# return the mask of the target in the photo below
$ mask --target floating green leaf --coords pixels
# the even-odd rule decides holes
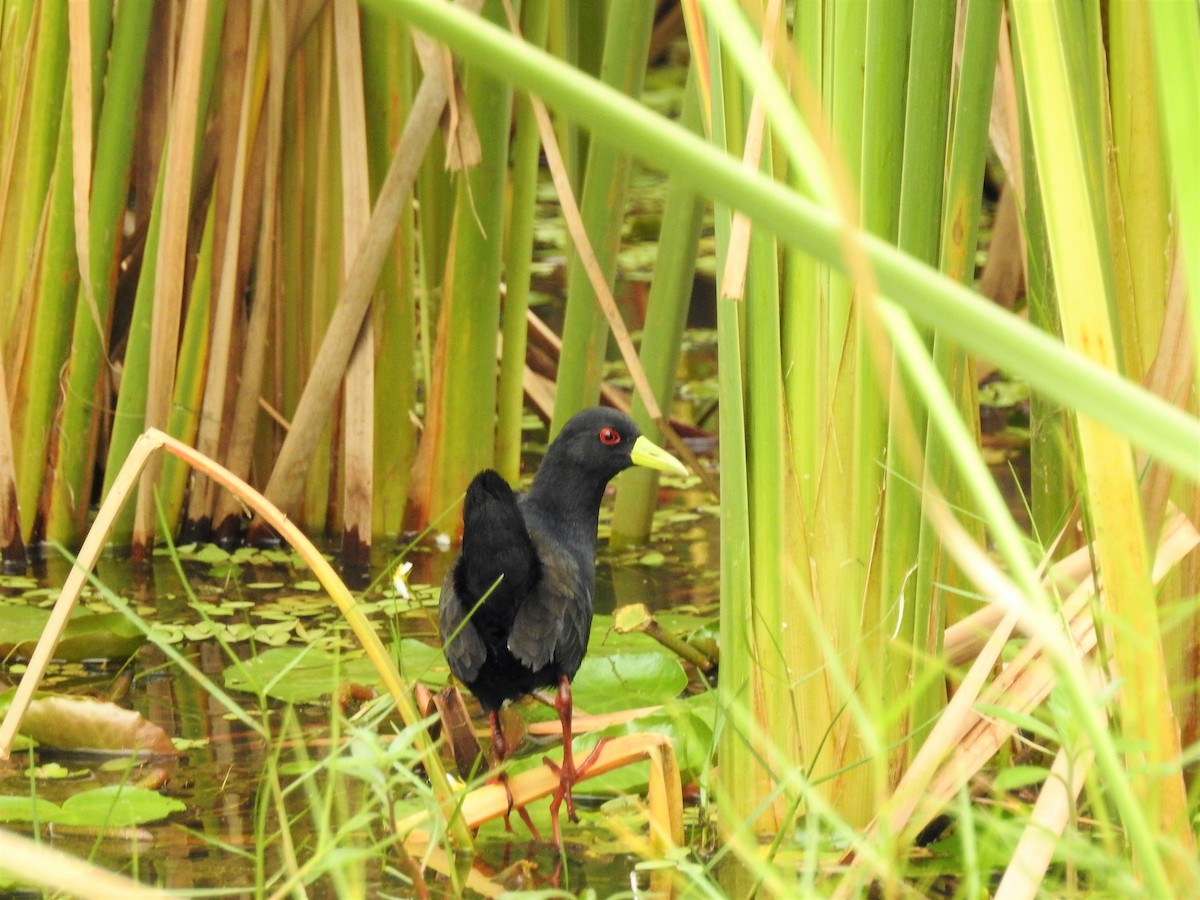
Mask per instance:
[[[405,638],[401,640],[401,650],[400,667],[403,674],[410,680],[419,680],[432,687],[440,688],[449,680],[449,669],[441,649],[417,640]]]
[[[372,663],[360,655],[334,655],[320,648],[309,646],[279,646],[263,651],[247,661],[235,663],[224,670],[224,684],[231,689],[263,694],[275,699],[293,703],[311,702],[334,694],[340,685],[348,682],[375,684],[380,680]],[[413,639],[403,639],[400,643],[400,667],[409,679],[422,681],[435,688],[444,684],[448,677],[448,669],[439,649]]]
[[[666,653],[652,652],[648,653],[621,653],[602,656],[590,656],[585,659],[571,684],[576,709],[594,714],[661,704],[678,697],[687,687],[687,675],[675,657]]]
[[[57,816],[62,812],[57,804],[39,797],[0,795],[0,822],[9,823],[17,822],[52,821],[57,821]]]
[[[175,797],[164,797],[156,791],[130,785],[107,785],[74,794],[60,806],[40,797],[0,797],[0,822],[50,822],[97,828],[125,828],[159,820],[188,807]]]
[[[193,549],[190,553],[184,554],[182,548],[180,548],[180,555],[203,563],[212,563],[225,562],[230,560],[230,554],[219,546],[215,544],[204,544]]]
[[[56,762],[50,762],[26,770],[26,775],[41,780],[63,780],[87,777],[90,773],[87,769],[72,770]]]
[[[186,809],[186,805],[180,800],[164,796],[153,790],[132,786],[111,785],[84,791],[70,797],[63,804],[60,812],[54,821],[62,824],[116,828],[128,827],[164,819],[174,812]]]
[[[96,614],[82,608],[72,616],[55,651],[55,658],[71,661],[102,658],[125,659],[132,655],[144,641],[142,633],[119,613]],[[0,605],[0,656],[29,657],[49,618],[51,612],[41,608],[17,605]]]

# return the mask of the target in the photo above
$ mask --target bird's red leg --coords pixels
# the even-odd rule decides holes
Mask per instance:
[[[505,814],[505,827],[508,832],[513,832],[509,818],[514,808],[514,800],[508,782],[507,774],[500,767],[507,755],[507,745],[500,720],[499,711],[490,711],[489,716],[489,723],[493,755],[493,765],[496,771],[491,781],[501,784],[504,788],[507,798],[507,810]],[[518,814],[536,840],[541,841],[540,835],[533,823],[527,810],[522,806],[517,808]]]
[[[555,707],[560,719],[563,736],[563,759],[561,764],[557,764],[547,758],[543,761],[560,775],[560,785],[553,795],[550,808],[555,844],[561,849],[562,844],[559,820],[559,810],[565,798],[569,819],[577,824],[579,819],[575,811],[572,793],[573,785],[579,781],[595,761],[606,740],[599,741],[580,765],[576,767],[573,757],[573,735],[572,724],[573,702],[569,678],[565,675],[560,678],[559,688],[555,698]]]

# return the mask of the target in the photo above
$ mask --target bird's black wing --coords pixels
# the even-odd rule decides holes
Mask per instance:
[[[462,551],[443,583],[439,615],[446,656],[454,674],[467,683],[473,681],[486,658],[488,642],[498,640],[497,634],[506,632],[523,599],[531,590],[540,573],[537,554],[511,488],[497,472],[488,469],[475,477],[468,487],[463,508],[464,529]],[[486,597],[482,609],[475,609],[481,599]],[[472,610],[479,620],[470,621]]]
[[[467,618],[470,608],[464,605],[454,586],[456,562],[444,579],[439,605],[439,625],[442,637],[445,656],[453,674],[465,683],[473,682],[486,658],[486,649],[475,627]]]
[[[553,662],[570,678],[579,667],[587,647],[592,615],[592,580],[585,576],[576,557],[553,540],[543,540],[534,532],[533,537],[538,549],[541,565],[541,577],[535,588],[520,605],[508,638],[508,646],[513,655],[532,670],[536,672]]]

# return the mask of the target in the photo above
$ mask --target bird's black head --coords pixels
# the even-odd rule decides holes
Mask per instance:
[[[589,498],[594,497],[597,505],[605,484],[614,476],[630,466],[638,465],[684,475],[688,471],[676,459],[643,436],[635,422],[627,416],[613,409],[594,407],[580,412],[568,421],[551,445],[534,481],[532,493],[536,494],[563,488],[569,483],[575,487],[575,492]]]
[[[615,410],[602,407],[596,407],[582,411],[569,420],[550,446],[539,472],[539,476],[549,468],[569,467],[580,472],[586,472],[606,482],[621,471],[634,464],[631,458],[634,446],[642,434],[633,419]]]

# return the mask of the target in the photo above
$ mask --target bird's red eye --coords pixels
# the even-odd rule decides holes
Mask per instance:
[[[599,439],[602,444],[609,445],[615,445],[621,442],[621,435],[617,430],[611,427],[602,427],[599,432]]]

